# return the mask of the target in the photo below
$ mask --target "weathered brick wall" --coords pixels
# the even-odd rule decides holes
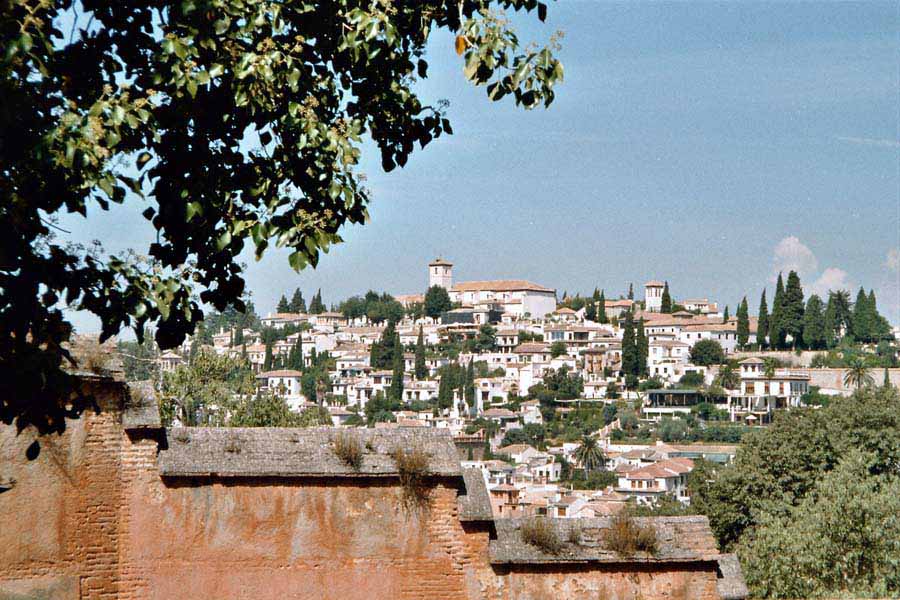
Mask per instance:
[[[715,567],[657,565],[652,570],[592,567],[492,567],[489,552],[491,524],[461,522],[458,512],[458,483],[437,481],[426,513],[404,508],[401,487],[391,478],[161,478],[157,464],[158,440],[151,434],[125,433],[121,423],[121,390],[112,385],[102,413],[73,421],[63,436],[42,440],[42,451],[34,461],[25,460],[25,450],[33,438],[0,426],[0,481],[16,479],[0,499],[0,598],[125,599],[159,598],[350,599],[357,598],[531,600],[548,598],[670,599],[715,599]]]

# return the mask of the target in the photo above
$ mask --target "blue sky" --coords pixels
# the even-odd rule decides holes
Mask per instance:
[[[439,139],[392,174],[382,173],[377,152],[365,148],[363,166],[374,194],[370,224],[344,229],[345,242],[323,257],[317,269],[295,273],[288,267],[285,252],[271,252],[258,264],[248,255],[247,279],[260,313],[272,310],[279,296],[300,286],[308,298],[320,287],[327,304],[371,288],[397,293],[422,292],[426,285],[426,263],[438,254],[455,262],[455,279],[524,278],[571,293],[601,287],[614,296],[650,278],[669,280],[674,296],[705,296],[733,307],[745,293],[754,312],[761,292],[779,268],[799,268],[807,294],[832,287],[875,288],[881,310],[897,324],[900,292],[900,114],[899,109],[897,3],[614,3],[562,0],[551,5],[547,24],[516,19],[523,38],[543,42],[558,28],[565,33],[560,54],[567,74],[550,109],[525,112],[506,100],[491,104],[483,90],[466,83],[449,34],[432,37],[429,76],[418,89],[426,100],[447,99],[455,135]],[[100,239],[112,251],[151,241],[152,229],[140,216],[141,202],[132,201],[108,214],[63,220],[75,240]],[[86,331],[96,327],[90,319],[79,317],[75,323]]]

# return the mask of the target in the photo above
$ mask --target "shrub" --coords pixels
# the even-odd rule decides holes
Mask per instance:
[[[226,441],[224,448],[225,452],[229,453],[238,454],[241,452],[242,446],[242,441],[240,437],[236,435],[229,435]]]
[[[359,439],[353,434],[346,432],[338,432],[333,441],[333,448],[336,455],[346,464],[355,470],[359,470],[362,464],[363,452],[363,447]]]
[[[624,556],[629,556],[637,552],[655,553],[657,546],[656,532],[652,525],[640,525],[629,515],[621,514],[613,517],[609,530],[604,531],[603,540],[607,549]]]
[[[521,525],[520,531],[523,541],[538,548],[543,552],[549,554],[558,554],[563,547],[553,523],[549,519],[542,517],[535,517],[524,521]]]
[[[393,451],[392,456],[397,466],[400,482],[403,492],[403,503],[409,509],[420,509],[427,508],[430,500],[430,490],[426,480],[429,466],[429,458],[427,453],[419,447],[415,446],[409,448],[398,447]]]

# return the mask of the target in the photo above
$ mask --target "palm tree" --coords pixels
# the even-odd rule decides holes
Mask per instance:
[[[736,370],[730,365],[725,365],[720,370],[717,378],[719,386],[720,385],[724,388],[730,390],[736,389],[740,384],[740,377]]]
[[[602,449],[598,445],[597,440],[589,435],[585,435],[582,439],[581,444],[574,454],[575,458],[581,465],[584,470],[586,475],[593,471],[603,467],[606,460]]]
[[[853,386],[858,390],[865,386],[873,385],[874,380],[867,367],[864,360],[860,357],[853,358],[844,374],[843,381],[844,385],[848,387]]]
[[[766,379],[770,379],[774,378],[777,366],[777,362],[772,358],[765,358],[764,361],[764,375]]]

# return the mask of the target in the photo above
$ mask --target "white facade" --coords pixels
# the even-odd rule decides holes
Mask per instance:
[[[657,281],[650,281],[645,284],[645,309],[650,312],[661,312],[662,298],[665,284]]]
[[[453,265],[448,261],[439,258],[429,263],[429,287],[438,286],[448,290],[452,287],[452,269]]]

